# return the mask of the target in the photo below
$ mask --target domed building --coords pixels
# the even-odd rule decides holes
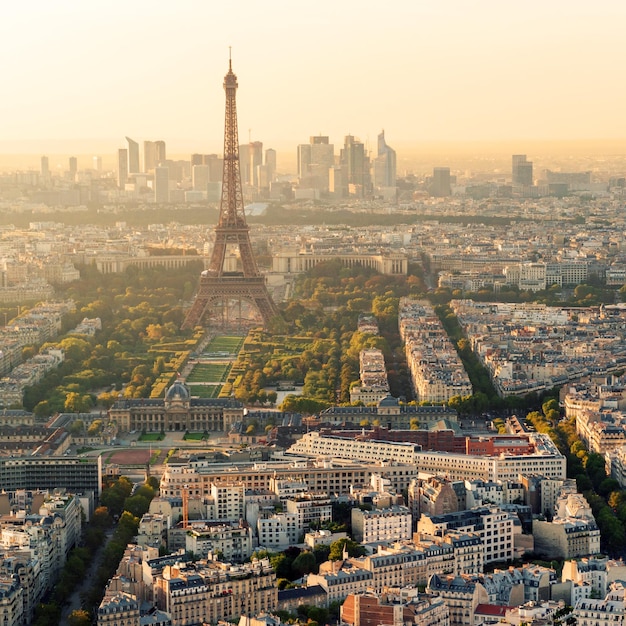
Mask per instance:
[[[243,403],[231,398],[200,398],[191,395],[187,386],[180,381],[176,381],[166,391],[164,398],[120,399],[109,409],[109,417],[117,423],[120,430],[127,432],[135,430],[149,432],[185,431],[196,432],[229,432],[233,424],[243,420]]]

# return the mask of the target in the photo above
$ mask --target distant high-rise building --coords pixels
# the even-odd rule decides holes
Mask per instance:
[[[49,168],[49,158],[46,156],[42,156],[41,159],[41,176],[44,178],[49,178],[50,173]]]
[[[300,144],[297,148],[297,175],[300,180],[305,179],[309,176],[309,172],[311,160],[311,144]]]
[[[300,180],[300,184],[304,187],[314,188],[323,191],[328,191],[329,187],[329,171],[334,165],[334,145],[329,143],[329,136],[311,136],[308,144],[302,144],[298,146],[298,176]]]
[[[144,171],[149,172],[166,160],[166,148],[165,141],[144,141]]]
[[[123,190],[128,180],[128,150],[124,148],[118,150],[118,187]]]
[[[155,203],[169,203],[169,167],[155,167],[154,186]]]
[[[102,171],[102,158],[99,156],[94,156],[92,159],[92,167],[95,171],[100,172]]]
[[[345,173],[350,194],[361,196],[369,192],[371,186],[369,157],[366,153],[364,144],[351,135],[345,136],[344,145],[340,154],[340,164]]]
[[[156,152],[156,160],[157,164],[166,160],[167,159],[166,152],[166,145],[165,141],[161,140],[154,141]]]
[[[265,164],[267,167],[267,174],[271,183],[274,180],[276,173],[277,155],[276,150],[272,149],[267,149],[265,152]]]
[[[194,165],[192,168],[192,185],[194,191],[200,191],[206,193],[208,188],[209,178],[210,169],[208,165]]]
[[[256,168],[263,163],[263,146],[262,142],[257,141],[246,144],[239,145],[240,161],[240,167],[242,182],[243,185],[249,185],[256,186],[258,182],[256,179]]]
[[[209,182],[222,182],[223,159],[216,154],[191,154],[191,165],[192,169],[196,165],[207,165],[209,168]]]
[[[329,169],[329,192],[338,198],[346,196],[348,191],[344,169],[340,166],[334,166]]]
[[[191,155],[190,163],[192,168],[196,165],[203,165],[204,163],[204,155],[196,153],[195,153]]]
[[[130,174],[137,173],[141,172],[140,168],[139,159],[139,144],[135,141],[128,137],[125,137],[128,144],[128,173]]]
[[[526,155],[512,155],[512,184],[518,186],[533,186],[533,163],[527,160]]]
[[[250,142],[250,151],[249,184],[258,187],[258,167],[263,165],[263,143],[258,141]]]
[[[378,145],[377,156],[374,161],[374,185],[377,187],[396,187],[396,151],[386,144],[384,130],[378,135]]]
[[[144,147],[144,168],[146,172],[148,172],[154,169],[156,165],[156,147],[155,142],[151,141],[144,141],[143,145]]]
[[[437,197],[446,197],[451,195],[451,184],[450,167],[435,167],[433,173],[433,180],[431,188],[431,195]]]
[[[251,144],[243,144],[239,146],[240,163],[241,181],[242,185],[249,184],[250,176],[250,148]]]
[[[209,182],[217,182],[221,183],[222,181],[224,162],[222,158],[216,154],[211,154],[209,155],[205,155],[205,160],[204,164],[209,166]]]
[[[69,172],[68,172],[70,180],[75,180],[77,172],[77,158],[75,157],[70,157],[69,160]]]

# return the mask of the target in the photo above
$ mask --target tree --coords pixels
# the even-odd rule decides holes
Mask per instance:
[[[54,411],[50,404],[48,400],[43,400],[34,405],[33,412],[36,418],[42,418],[51,416]]]
[[[295,558],[292,564],[292,569],[301,576],[310,573],[317,571],[317,564],[315,556],[311,551],[303,551]]]
[[[47,604],[40,603],[35,608],[33,626],[48,626],[51,624],[58,624],[61,617],[61,609],[56,603],[45,603]]]
[[[89,411],[92,406],[92,401],[89,394],[83,394],[76,392],[69,392],[66,396],[64,407],[66,412],[79,413],[85,413]]]
[[[118,515],[122,512],[124,504],[125,496],[115,489],[110,488],[110,489],[103,490],[100,500],[101,504],[109,510],[111,514]]]
[[[84,423],[82,420],[78,419],[72,422],[68,429],[70,433],[74,436],[77,436],[81,434],[84,430]]]
[[[286,578],[290,580],[293,578],[291,570],[291,566],[292,560],[287,558],[287,557],[284,553],[281,553],[270,556],[270,562],[276,574],[276,578]]]
[[[68,622],[69,626],[91,626],[92,621],[90,616],[88,612],[82,609],[72,611],[68,618]]]
[[[97,419],[92,422],[88,428],[87,432],[89,436],[96,436],[101,432],[103,427],[103,423],[101,419]]]
[[[98,506],[95,510],[92,516],[91,521],[91,526],[101,529],[105,529],[110,527],[112,525],[113,521],[109,512],[108,508],[105,506]]]
[[[328,609],[323,607],[313,606],[308,610],[308,624],[311,624],[311,622],[316,622],[319,624],[324,624],[327,622],[329,614]]]
[[[127,498],[124,502],[124,507],[125,511],[130,513],[134,516],[140,518],[148,511],[150,504],[150,500],[142,495],[135,495]]]
[[[330,551],[330,546],[322,544],[317,544],[313,551],[318,567],[322,563],[326,562],[328,559]]]
[[[22,359],[25,361],[33,357],[37,354],[37,351],[35,346],[25,346],[22,350]]]
[[[343,557],[344,547],[349,555],[347,556],[354,557],[363,556],[366,552],[365,548],[360,544],[348,538],[343,538],[332,543],[330,547],[329,558],[330,561],[341,560]]]

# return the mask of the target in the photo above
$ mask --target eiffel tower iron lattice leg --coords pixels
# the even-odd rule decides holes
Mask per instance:
[[[260,274],[253,253],[249,235],[249,228],[245,219],[240,169],[236,104],[237,79],[232,70],[232,64],[229,59],[229,70],[224,79],[224,87],[226,94],[226,102],[224,144],[224,164],[219,219],[215,232],[215,241],[209,267],[201,274],[195,299],[184,320],[182,328],[187,329],[199,325],[212,307],[221,302],[224,306],[231,300],[244,300],[250,303],[258,310],[265,325],[279,312],[268,291],[264,277]],[[224,266],[228,249],[238,247],[242,269],[237,271],[225,271]]]

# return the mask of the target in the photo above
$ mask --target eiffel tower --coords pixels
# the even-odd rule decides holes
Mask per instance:
[[[221,304],[222,308],[227,308],[228,302],[234,300],[250,302],[258,311],[265,325],[279,313],[267,289],[265,278],[260,274],[253,253],[244,211],[240,169],[236,104],[237,77],[232,70],[232,62],[229,58],[229,70],[224,79],[224,87],[226,94],[223,176],[222,191],[218,224],[215,229],[215,242],[209,268],[201,273],[196,297],[183,322],[182,329],[188,329],[198,325],[211,309]],[[226,271],[224,267],[227,250],[231,250],[238,246],[242,269],[237,271]]]

